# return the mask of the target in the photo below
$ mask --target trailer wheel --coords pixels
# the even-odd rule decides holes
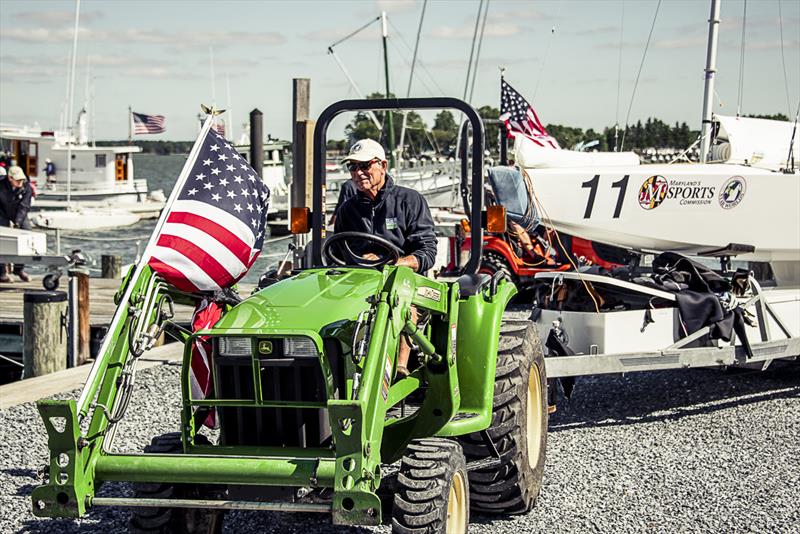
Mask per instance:
[[[48,273],[42,278],[43,287],[48,290],[55,290],[58,288],[60,280],[60,273]]]
[[[160,534],[164,533],[199,534],[219,534],[222,530],[223,512],[219,510],[180,508],[133,508],[129,522],[129,531],[136,534]],[[210,491],[203,487],[186,484],[151,483],[135,483],[133,495],[137,498],[209,498]],[[154,454],[178,454],[182,452],[181,435],[178,431],[154,437],[143,452]],[[204,435],[195,435],[196,442],[200,444],[210,444]]]
[[[543,351],[535,323],[521,322],[503,323],[496,367],[492,422],[486,431],[500,457],[499,464],[469,472],[472,510],[494,514],[509,514],[526,513],[532,508],[541,488],[544,470],[548,416],[547,411],[547,385]],[[471,462],[494,457],[480,432],[460,438],[467,460]]]
[[[444,533],[461,534],[466,533],[469,522],[469,484],[466,469],[466,461],[461,447],[457,442],[444,439],[431,438],[414,440],[409,445],[402,459],[400,470],[397,477],[397,491],[394,496],[392,512],[392,532],[399,534],[423,534]]]

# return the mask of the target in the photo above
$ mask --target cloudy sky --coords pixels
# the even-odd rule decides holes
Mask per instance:
[[[250,109],[258,107],[265,115],[265,132],[287,139],[290,135],[292,78],[310,78],[312,115],[336,100],[357,96],[326,47],[387,11],[389,22],[392,91],[405,96],[413,47],[423,5],[422,0],[294,1],[83,0],[81,4],[75,106],[78,110],[86,100],[87,63],[90,67],[96,138],[121,139],[127,136],[127,109],[166,116],[167,132],[147,139],[194,139],[200,103],[232,108],[234,128],[240,131]],[[472,104],[499,106],[499,67],[505,66],[507,80],[533,104],[544,122],[598,128],[624,121],[630,105],[630,122],[652,116],[700,127],[709,0],[662,0],[634,100],[631,96],[658,0],[489,1]],[[717,111],[735,115],[741,87],[742,113],[783,113],[792,116],[800,98],[800,3],[795,0],[749,0],[746,15],[744,76],[740,78],[743,0],[723,1],[718,64]],[[66,101],[75,1],[0,0],[0,123],[56,128]],[[479,0],[428,0],[422,31],[419,60],[411,90],[411,96],[463,96]],[[355,37],[337,46],[335,50],[363,94],[384,90],[380,27],[376,22]]]

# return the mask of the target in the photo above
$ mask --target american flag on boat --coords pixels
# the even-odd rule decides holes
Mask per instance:
[[[220,121],[212,126],[212,127],[217,133],[223,137],[225,137],[225,125],[224,121]]]
[[[548,134],[531,105],[514,89],[505,80],[501,78],[501,113],[499,119],[504,122],[508,133],[508,137],[512,138],[521,135],[529,139],[537,145],[546,148],[561,149],[556,140]]]
[[[259,255],[264,239],[270,192],[259,176],[237,151],[220,135],[207,125],[195,145],[183,172],[188,172],[177,195],[168,207],[168,214],[157,238],[148,263],[152,269],[177,288],[188,292],[215,291],[234,285],[249,269]]]
[[[155,134],[165,132],[165,117],[161,115],[150,115],[132,112],[131,111],[134,128],[133,134]]]

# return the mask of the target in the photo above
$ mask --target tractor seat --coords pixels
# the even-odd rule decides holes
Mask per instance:
[[[456,281],[459,288],[459,298],[467,298],[478,294],[491,280],[491,276],[485,273],[478,273],[474,274],[465,274],[459,277]]]

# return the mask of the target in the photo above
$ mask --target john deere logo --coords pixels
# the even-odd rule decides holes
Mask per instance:
[[[260,340],[258,343],[258,350],[259,354],[266,355],[272,354],[273,348],[273,343],[269,340]]]

